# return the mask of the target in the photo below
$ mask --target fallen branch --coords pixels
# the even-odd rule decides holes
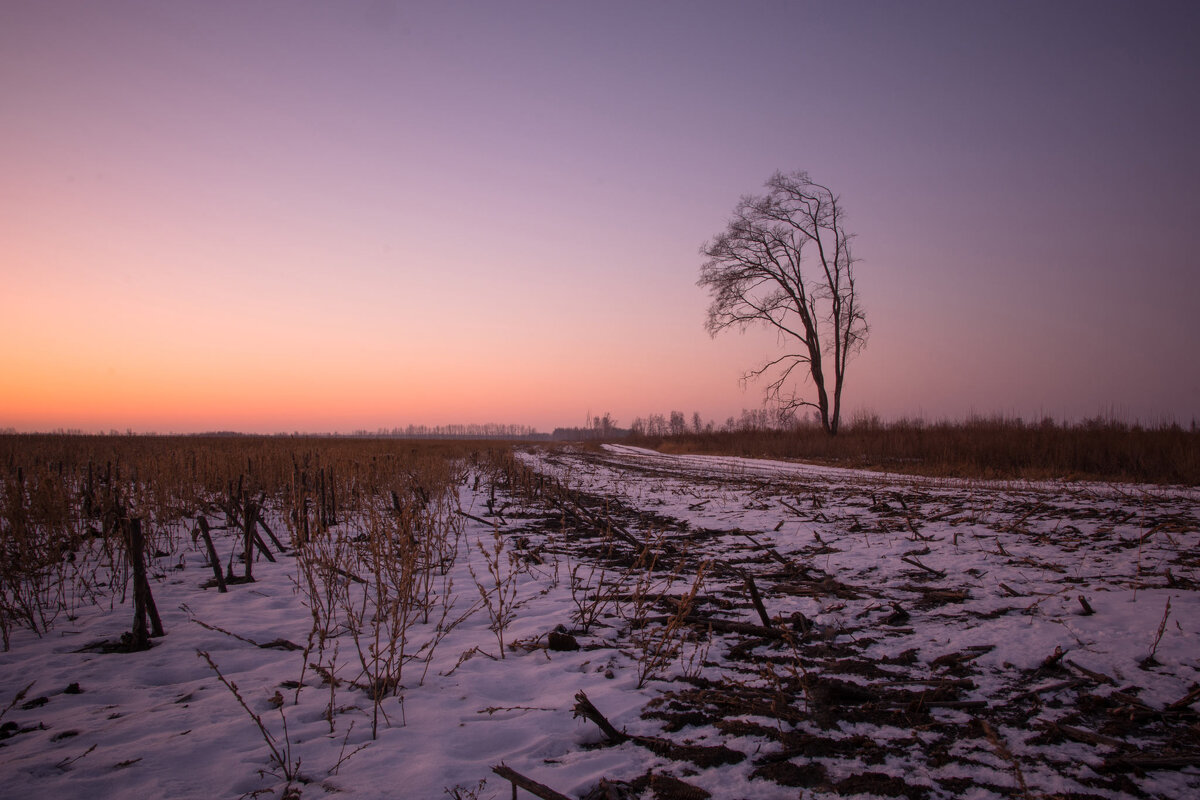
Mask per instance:
[[[736,633],[763,638],[778,639],[784,639],[784,633],[775,627],[765,627],[753,624],[705,617],[695,614],[689,614],[684,618],[687,623],[710,628],[716,631],[731,633]]]
[[[340,575],[354,582],[365,585],[368,581],[350,572],[336,566],[326,559],[319,559],[315,562],[320,566]]]
[[[744,575],[744,580],[750,595],[751,600],[765,628],[773,628],[772,622],[766,610],[752,575],[748,571]]]
[[[1165,755],[1133,754],[1116,756],[1105,760],[1103,770],[1114,770],[1122,768],[1138,770],[1173,769],[1181,769],[1192,766],[1200,766],[1200,752]]]
[[[1083,683],[1084,680],[1077,678],[1067,680],[1058,682],[1044,686],[1031,689],[1014,696],[1012,700],[1019,700],[1066,688],[1073,688]]]
[[[1070,668],[1073,669],[1099,684],[1116,685],[1116,681],[1112,678],[1104,674],[1090,670],[1077,664],[1070,660],[1064,660],[1063,663]]]
[[[461,509],[457,509],[457,513],[465,518],[475,521],[489,527],[496,527],[497,522],[487,520],[483,518],[473,515]]]
[[[1126,746],[1125,742],[1090,731],[1059,723],[1050,723],[1047,727],[1051,730],[1056,731],[1073,740],[1084,743],[1122,748]]]
[[[610,741],[614,743],[622,743],[630,740],[630,736],[617,730],[590,701],[585,693],[581,690],[575,695],[576,703],[573,709],[573,717],[582,717],[596,724]]]
[[[787,508],[800,517],[804,517],[804,512],[780,498],[778,498],[778,502]]]
[[[739,534],[747,538],[756,549],[766,552],[768,556],[790,571],[794,569],[794,565],[785,558],[773,547],[761,544],[748,532],[734,529],[733,533]]]
[[[297,651],[305,649],[285,638],[277,638],[269,642],[261,643],[215,625],[209,624],[193,616],[190,621],[208,630],[226,635],[261,649],[275,649],[289,651]]]
[[[932,568],[925,565],[913,558],[902,556],[901,560],[924,571],[942,578],[946,577],[946,572]]]
[[[206,518],[201,514],[197,519],[197,529],[204,539],[210,563],[214,573],[216,584],[220,593],[224,593],[228,591],[221,569],[221,564],[210,534],[210,527]],[[195,533],[193,533],[193,541],[195,538]]]
[[[1166,706],[1166,710],[1175,711],[1185,709],[1193,703],[1200,699],[1200,685],[1196,685],[1182,698]]]
[[[281,553],[285,553],[286,549],[270,528],[265,520],[260,516],[256,516],[256,521],[258,525],[267,535],[279,551]]]
[[[526,791],[544,800],[572,800],[567,796],[562,794],[521,774],[502,763],[492,767],[492,772],[510,782],[514,788],[513,795],[516,796],[516,787],[520,787]]]

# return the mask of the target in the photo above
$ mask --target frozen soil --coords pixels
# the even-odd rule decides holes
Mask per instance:
[[[602,450],[528,450],[502,468],[476,466],[459,490],[461,547],[446,574],[454,612],[410,631],[417,653],[371,737],[372,700],[346,630],[318,657],[303,652],[312,622],[292,555],[254,563],[256,581],[222,593],[202,586],[211,574],[203,547],[181,530],[178,549],[152,560],[153,590],[167,633],[144,653],[102,652],[129,627],[130,600],[81,608],[41,638],[21,630],[0,662],[0,775],[12,797],[321,797],[509,797],[499,765],[568,797],[747,798],[864,796],[914,798],[1184,798],[1200,792],[1200,496],[1194,490],[1088,484],[1011,484],[934,480],[732,458],[672,456],[612,445]],[[480,599],[490,591],[485,553],[498,545],[505,555],[499,580],[512,594],[515,614],[500,630]],[[222,558],[235,550],[231,530],[216,530]],[[204,651],[243,698],[245,709],[199,652]],[[270,757],[273,743],[289,770]]]

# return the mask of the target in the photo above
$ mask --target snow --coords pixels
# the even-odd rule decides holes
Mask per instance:
[[[385,698],[376,738],[372,738],[372,700],[360,687],[358,651],[345,629],[330,638],[321,654],[256,646],[282,639],[305,647],[313,626],[298,558],[254,562],[255,581],[220,593],[200,586],[211,574],[203,549],[181,528],[169,553],[152,561],[152,589],[167,632],[148,652],[81,652],[88,643],[117,639],[133,618],[129,598],[78,608],[41,637],[21,628],[0,658],[0,723],[16,723],[0,743],[0,774],[13,797],[283,797],[289,784],[252,717],[199,653],[206,653],[266,728],[304,797],[509,797],[509,785],[490,770],[502,763],[571,797],[582,797],[603,779],[628,781],[652,771],[677,777],[720,797],[837,796],[837,782],[870,772],[898,778],[934,797],[999,797],[1024,782],[1033,793],[1183,797],[1200,791],[1198,766],[1112,773],[1102,767],[1118,748],[1043,734],[1054,722],[1081,728],[1156,753],[1165,745],[1195,754],[1195,704],[1173,716],[1164,711],[1200,682],[1199,498],[1194,489],[932,480],[798,464],[703,456],[671,456],[614,445],[601,452],[557,449],[522,452],[522,462],[593,500],[593,514],[681,554],[675,581],[664,571],[654,581],[678,597],[690,588],[699,562],[750,571],[777,626],[802,614],[813,626],[794,650],[764,640],[751,651],[785,681],[789,670],[864,686],[917,691],[950,679],[970,680],[951,706],[928,708],[928,722],[910,725],[901,710],[875,718],[844,705],[821,722],[817,700],[791,696],[796,719],[774,719],[758,708],[727,709],[673,730],[646,709],[689,703],[687,670],[720,686],[767,691],[770,670],[731,657],[738,634],[696,634],[681,643],[679,655],[639,688],[639,642],[656,629],[633,630],[611,607],[573,652],[546,649],[549,631],[577,628],[570,569],[597,564],[593,546],[563,510],[498,489],[496,507],[487,508],[488,474],[458,487],[457,556],[446,575],[451,620],[475,609],[437,643],[428,666],[420,659],[405,665],[398,697]],[[610,746],[596,725],[571,715],[580,690],[620,731],[684,744],[727,747],[746,756],[740,763],[709,766],[666,757],[635,741]],[[715,569],[702,580],[703,613],[756,626],[761,623],[735,573]],[[501,650],[472,574],[488,584],[486,558],[499,536],[501,573],[518,605]],[[803,790],[752,775],[772,752],[825,769],[826,779]],[[1097,731],[1108,710],[1077,714],[1081,702],[1102,703],[1116,693],[1135,696],[1144,727]],[[414,648],[435,640],[439,612],[410,630]],[[784,575],[771,552],[810,571],[814,583]],[[829,751],[806,756],[786,743],[802,734]],[[847,753],[834,747],[862,736],[884,750]],[[720,728],[721,717],[776,731],[773,735]],[[235,547],[228,531],[216,531],[219,553]],[[320,662],[342,682],[333,688],[313,666]],[[1090,681],[1082,670],[1110,677],[1116,684]],[[267,512],[274,530],[287,529],[276,512]],[[992,742],[977,720],[991,719]],[[621,570],[605,562],[608,580]],[[1156,665],[1141,665],[1153,648]]]

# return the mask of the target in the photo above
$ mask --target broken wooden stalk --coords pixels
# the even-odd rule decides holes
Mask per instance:
[[[773,624],[766,610],[752,575],[748,572],[743,573],[744,581],[749,593],[753,604],[761,620],[764,627],[769,629],[773,628]]]
[[[564,795],[545,785],[535,781],[521,774],[502,763],[492,767],[492,772],[510,782],[513,787],[513,796],[516,797],[516,788],[518,787],[544,800],[572,800],[568,796]]]
[[[204,516],[200,515],[197,519],[197,527],[201,535],[205,542],[206,548],[211,566],[214,572],[216,582],[219,592],[224,593],[228,591],[221,569],[220,561],[211,537],[208,522]]]

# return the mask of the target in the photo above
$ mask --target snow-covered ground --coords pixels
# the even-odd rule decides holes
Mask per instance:
[[[85,647],[130,629],[131,601],[84,607],[40,637],[19,629],[0,662],[0,774],[6,796],[46,798],[319,796],[507,798],[511,789],[491,768],[501,763],[569,797],[584,797],[607,778],[618,796],[757,798],[868,795],[914,797],[1192,797],[1200,793],[1200,593],[1200,498],[1194,490],[1120,486],[939,481],[774,462],[661,454],[611,446],[603,451],[529,451],[521,463],[556,481],[537,485],[500,475],[493,501],[490,475],[467,475],[453,523],[458,555],[438,581],[451,608],[409,628],[410,651],[437,641],[404,666],[400,687],[381,701],[376,737],[358,653],[371,646],[336,628],[321,651],[288,649],[279,640],[306,647],[313,625],[303,571],[292,554],[254,564],[255,581],[221,593],[200,587],[212,575],[203,548],[181,530],[178,549],[153,563],[153,593],[167,633],[148,652],[106,653]],[[503,651],[478,586],[515,604]],[[593,721],[573,716],[579,691],[630,740],[613,744]],[[580,650],[549,649],[555,629],[572,632]],[[236,547],[228,531],[216,532],[222,559]],[[751,584],[761,595],[765,620],[752,601]]]

